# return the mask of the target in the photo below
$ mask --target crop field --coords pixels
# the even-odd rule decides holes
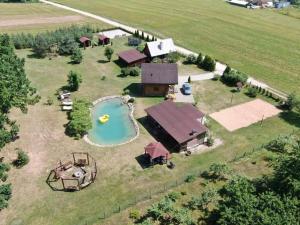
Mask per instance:
[[[88,24],[94,27],[107,28],[111,26],[100,22],[68,11],[56,8],[52,6],[47,5],[38,3],[27,4],[9,3],[0,3],[0,33],[10,33],[25,32],[35,33],[44,31],[48,30],[52,30],[61,27],[68,26],[73,24],[82,25],[86,25]]]
[[[299,74],[300,68],[300,29],[297,8],[289,13],[296,16],[287,16],[272,10],[250,10],[230,5],[222,0],[192,0],[188,1],[182,0],[175,1],[169,0],[155,0],[151,1],[141,0],[109,0],[105,1],[91,0],[57,0],[57,2],[82,10],[107,17],[117,21],[137,27],[153,33],[163,37],[172,37],[177,44],[198,52],[211,55],[217,59],[230,65],[276,88],[289,93],[293,91],[300,92],[299,88],[300,84]]]

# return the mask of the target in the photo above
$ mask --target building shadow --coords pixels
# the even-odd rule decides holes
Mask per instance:
[[[133,97],[141,97],[142,91],[142,87],[140,83],[131,83],[131,84],[124,88],[123,91],[128,90],[129,90],[129,95]]]
[[[112,62],[115,63],[118,67],[123,68],[127,67],[127,65],[119,60],[117,59]]]
[[[149,158],[146,156],[148,155],[142,154],[136,157],[135,158],[137,162],[138,162],[142,169],[146,169],[152,166],[151,165]]]
[[[178,153],[179,149],[179,146],[177,142],[172,138],[161,128],[155,127],[147,118],[147,116],[139,118],[137,120],[147,131],[156,141],[161,143],[170,153]]]

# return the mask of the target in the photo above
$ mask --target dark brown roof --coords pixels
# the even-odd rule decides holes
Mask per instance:
[[[123,60],[129,64],[146,58],[148,57],[144,54],[135,49],[131,49],[131,50],[124,51],[119,53],[118,56]]]
[[[202,126],[201,120],[204,116],[204,114],[191,104],[187,103],[175,103],[171,101],[164,101],[164,102],[146,109],[147,114],[153,118],[162,128],[180,144],[193,139],[197,136],[206,132],[207,128],[203,125]]]
[[[145,84],[177,84],[178,82],[178,71],[177,64],[170,64],[166,63],[162,64],[150,63],[144,63],[146,64],[142,64],[141,68],[142,72],[142,83]]]
[[[86,37],[82,36],[84,37],[82,37],[79,39],[81,43],[83,43],[87,41],[90,41],[90,39]]]
[[[170,159],[171,157],[171,155],[169,151],[159,142],[153,142],[149,144],[145,147],[145,153],[146,153],[153,159],[160,157],[165,157],[166,159]]]

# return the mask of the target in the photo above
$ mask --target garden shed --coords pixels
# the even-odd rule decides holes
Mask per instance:
[[[177,84],[178,84],[178,69],[177,64],[164,64],[152,63],[148,63],[146,64],[142,64],[141,68],[142,72],[141,71],[142,75],[141,81],[142,85],[143,93],[144,96],[166,96],[169,92],[170,88]]]
[[[147,118],[149,122],[153,127],[159,135],[158,136],[161,140],[166,141],[173,143],[172,145],[174,150],[187,150],[195,147],[205,143],[208,129],[204,124],[205,120],[205,114],[199,111],[196,107],[189,103],[175,103],[169,100],[153,106],[145,110],[147,114]]]
[[[88,37],[82,36],[79,40],[81,44],[84,48],[87,47],[89,47],[91,45],[91,41]]]
[[[130,49],[132,50],[127,50],[119,53],[118,55],[119,57],[119,61],[127,66],[140,66],[141,64],[146,62],[147,58],[148,57],[144,54],[135,49]]]
[[[110,38],[104,35],[99,35],[99,45],[108,45],[110,42]]]

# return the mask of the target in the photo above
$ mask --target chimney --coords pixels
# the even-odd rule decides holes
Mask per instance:
[[[159,45],[159,49],[162,50],[163,50],[163,41],[161,41]]]

